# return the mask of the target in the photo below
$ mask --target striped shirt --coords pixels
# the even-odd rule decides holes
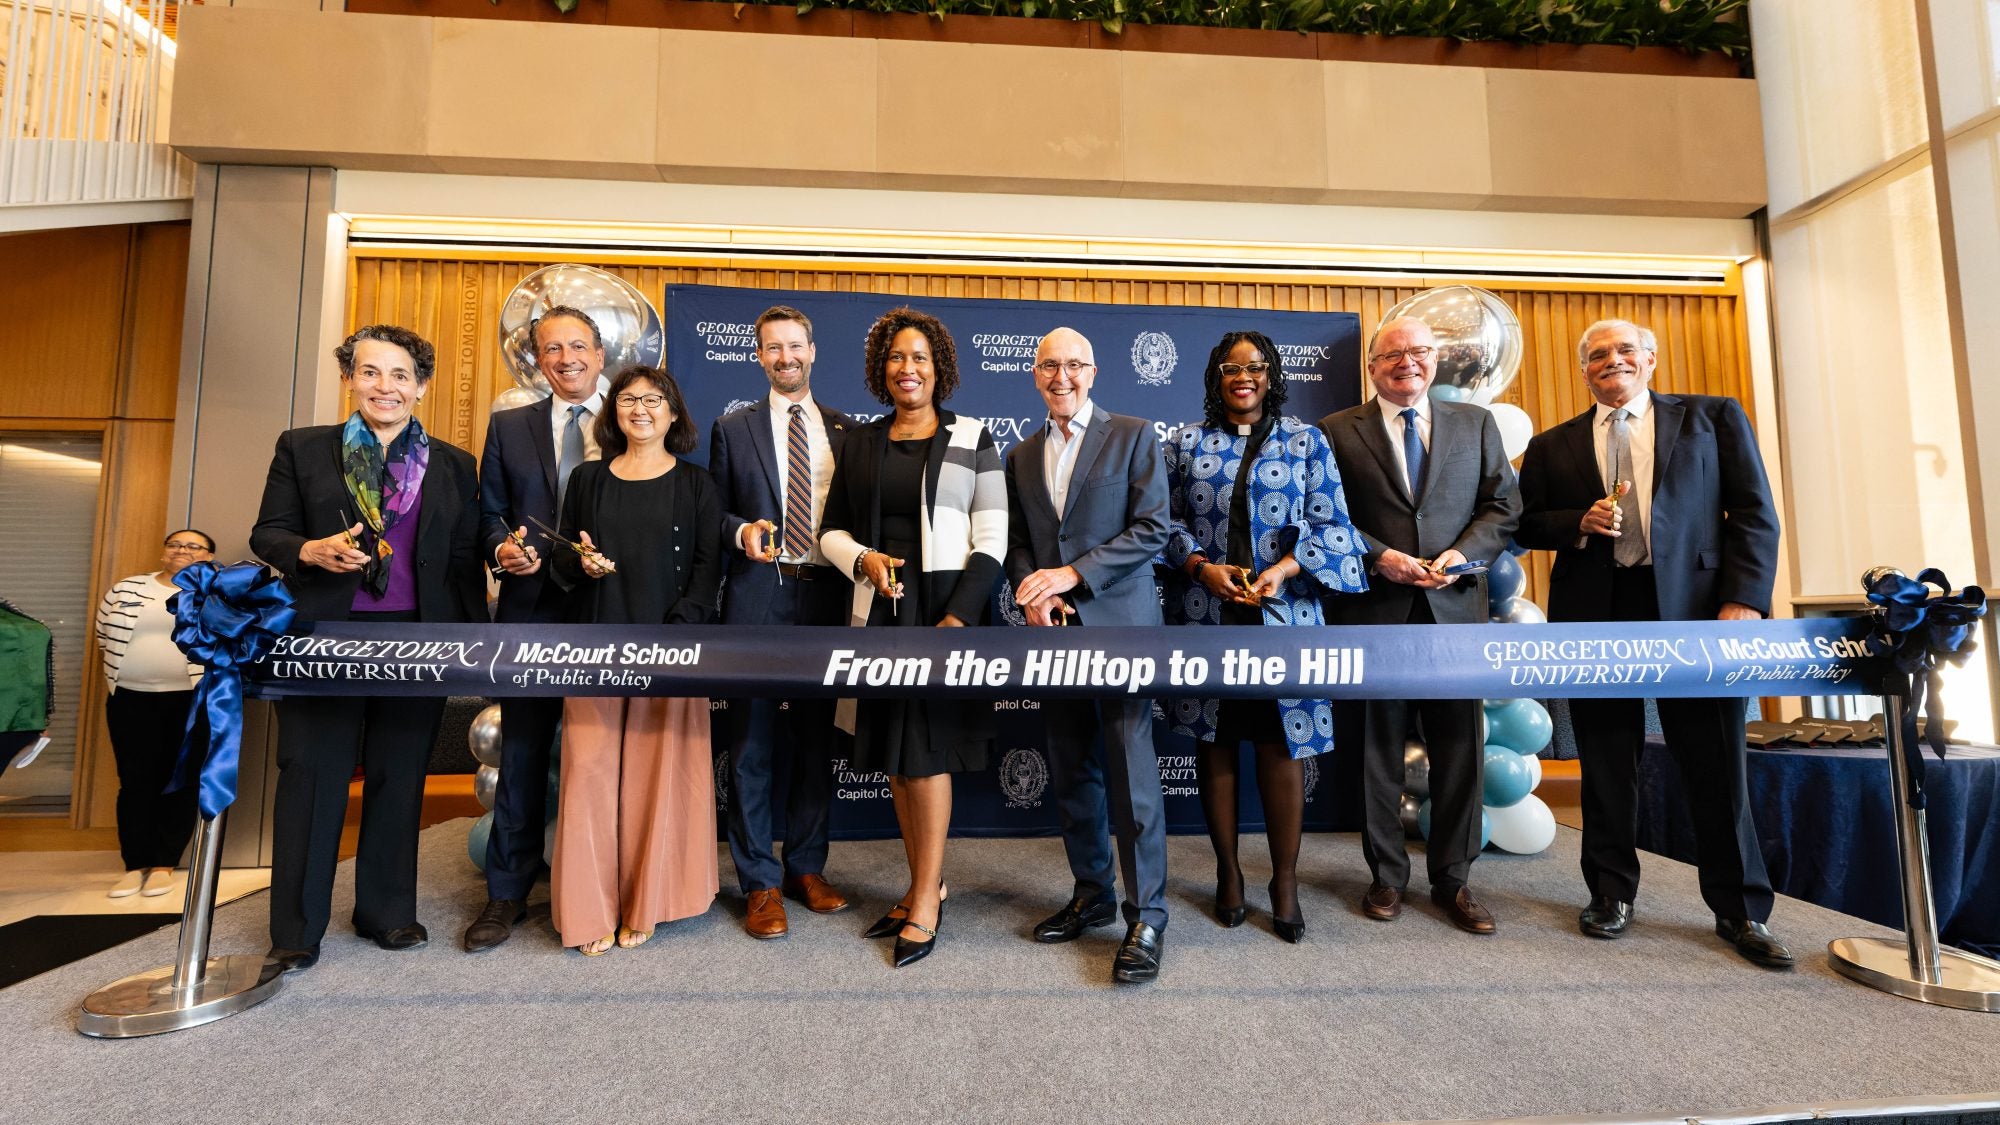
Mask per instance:
[[[124,685],[128,690],[159,691],[187,690],[198,682],[204,670],[200,665],[186,661],[172,641],[173,616],[165,604],[180,589],[161,585],[152,574],[140,574],[121,580],[106,594],[97,612],[95,633],[108,690]],[[176,665],[185,673],[184,684],[175,674]]]

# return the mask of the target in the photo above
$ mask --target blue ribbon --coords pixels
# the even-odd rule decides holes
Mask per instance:
[[[1939,569],[1929,568],[1913,579],[1898,571],[1886,569],[1874,573],[1866,583],[1867,600],[1875,606],[1875,631],[1869,641],[1874,654],[1890,657],[1894,671],[1887,679],[1886,691],[1902,696],[1904,707],[1899,742],[1909,786],[1908,806],[1919,810],[1926,806],[1923,790],[1924,765],[1916,725],[1920,712],[1926,721],[1923,741],[1941,761],[1946,755],[1942,693],[1943,665],[1961,666],[1976,646],[1971,637],[1973,624],[1987,612],[1984,590],[1972,585],[1955,594],[1947,577]],[[1933,597],[1929,586],[1943,590]]]
[[[293,597],[276,574],[253,562],[221,567],[206,561],[192,564],[175,574],[174,582],[183,592],[169,597],[168,608],[175,615],[174,641],[190,661],[205,667],[189,716],[179,756],[167,792],[176,792],[199,780],[199,811],[211,820],[235,801],[243,722],[242,667],[265,656],[294,621]]]

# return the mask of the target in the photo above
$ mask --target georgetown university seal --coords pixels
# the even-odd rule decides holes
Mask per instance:
[[[1016,748],[1007,752],[1002,761],[998,778],[1000,787],[1007,800],[1007,807],[1021,809],[1039,807],[1048,782],[1048,770],[1045,758],[1039,751],[1029,748]]]
[[[1138,334],[1132,346],[1131,362],[1142,386],[1165,386],[1170,384],[1171,375],[1177,363],[1177,351],[1171,337],[1164,332],[1150,331]]]

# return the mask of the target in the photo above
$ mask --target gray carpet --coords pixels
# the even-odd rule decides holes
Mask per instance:
[[[328,936],[322,961],[263,1006],[216,1025],[147,1040],[92,1042],[71,1031],[71,1010],[94,987],[171,958],[173,931],[163,931],[0,992],[0,1116],[13,1121],[809,1121],[896,1123],[948,1120],[1367,1121],[1599,1113],[1677,1113],[1782,1103],[1969,1093],[2000,1088],[2000,1016],[1947,1011],[1876,993],[1832,975],[1822,951],[1829,938],[1885,931],[1802,903],[1782,901],[1774,924],[1808,963],[1790,975],[1750,967],[1711,935],[1690,867],[1649,859],[1638,926],[1621,942],[1590,942],[1573,929],[1580,891],[1573,831],[1541,857],[1485,856],[1474,871],[1502,931],[1484,940],[1452,930],[1426,903],[1390,926],[1365,920],[1352,905],[1366,882],[1354,835],[1309,836],[1305,855],[1307,943],[1294,948],[1273,937],[1260,888],[1248,926],[1224,931],[1205,914],[1213,861],[1204,837],[1174,837],[1166,975],[1150,988],[1113,988],[1107,970],[1120,929],[1107,927],[1070,946],[1035,946],[1023,933],[1064,898],[1068,883],[1057,840],[953,841],[947,859],[952,894],[937,953],[900,972],[857,933],[899,891],[899,843],[835,844],[831,874],[859,900],[852,912],[821,918],[794,908],[791,939],[760,944],[740,933],[741,900],[728,893],[707,916],[663,928],[647,947],[588,960],[558,949],[542,905],[508,946],[472,957],[455,940],[484,894],[463,850],[466,820],[424,834],[422,912],[434,941],[419,952],[385,953],[343,931]],[[264,898],[259,894],[217,912],[217,952],[262,950]],[[1269,872],[1258,839],[1246,839],[1246,874],[1255,887]]]

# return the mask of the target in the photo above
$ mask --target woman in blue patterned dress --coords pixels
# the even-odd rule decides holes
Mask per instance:
[[[1211,352],[1205,373],[1205,418],[1174,431],[1166,446],[1173,528],[1164,556],[1180,577],[1168,597],[1168,618],[1187,624],[1322,626],[1321,595],[1365,591],[1363,544],[1351,525],[1334,455],[1316,426],[1280,415],[1287,389],[1280,355],[1261,332],[1231,332]],[[1216,916],[1226,927],[1240,925],[1245,917],[1243,878],[1237,858],[1238,748],[1246,740],[1254,743],[1257,781],[1265,814],[1273,871],[1270,893],[1275,933],[1296,943],[1305,935],[1295,876],[1304,809],[1304,759],[1333,749],[1333,711],[1327,699],[1177,699],[1170,701],[1174,731],[1195,737],[1202,803],[1217,861]]]

